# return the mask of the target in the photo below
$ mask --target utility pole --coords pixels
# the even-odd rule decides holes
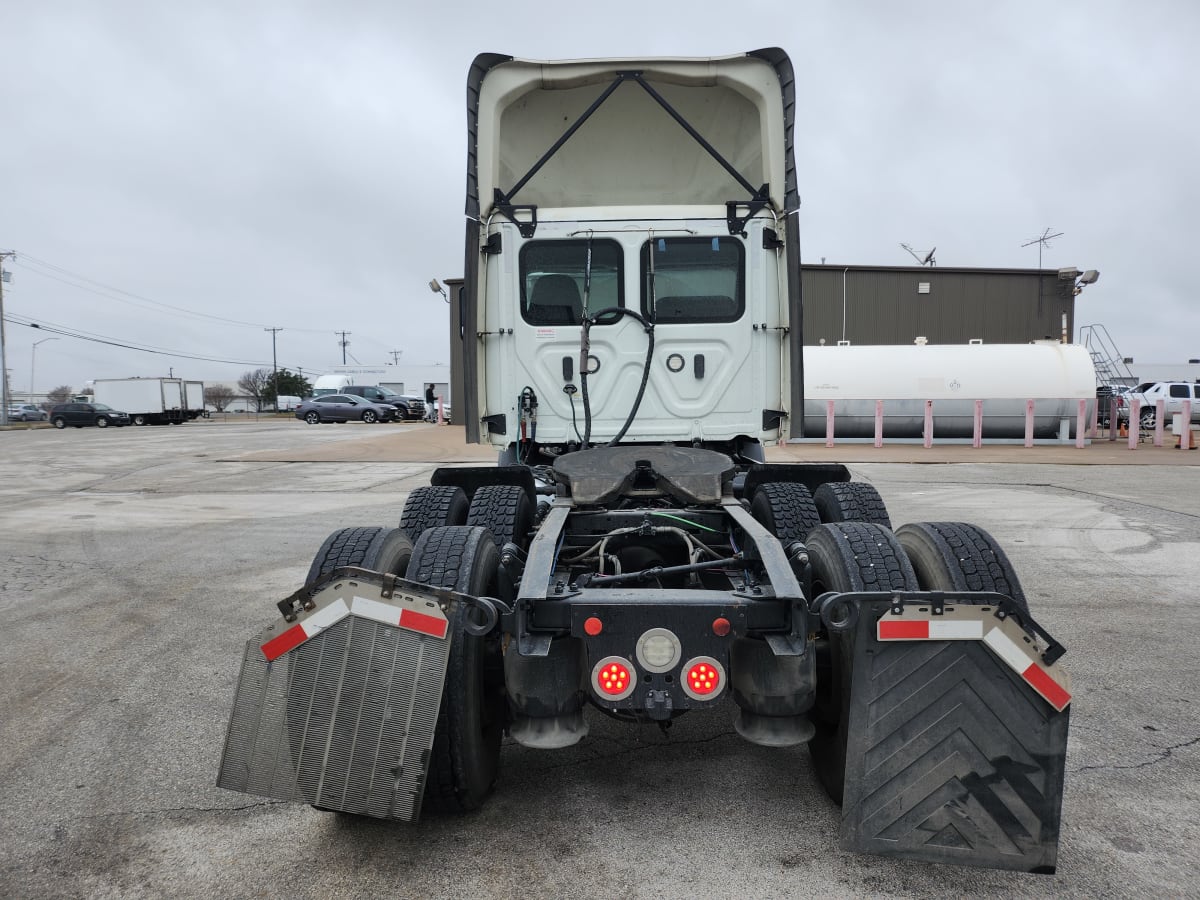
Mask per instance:
[[[278,327],[272,328],[267,327],[263,331],[270,331],[272,335],[273,384],[275,397],[274,402],[274,410],[276,414],[279,412],[278,399],[279,389],[277,377],[276,334],[283,329]]]
[[[346,365],[346,351],[349,343],[346,339],[347,335],[352,333],[343,330],[342,332],[335,332],[335,334],[340,334],[341,338],[340,345],[342,349],[343,365]]]
[[[15,251],[0,251],[0,425],[8,425],[8,405],[10,401],[8,386],[4,321],[3,286],[8,277],[8,273],[4,271],[3,264],[6,259],[15,257]]]
[[[398,365],[398,361],[400,356],[404,352],[400,350],[393,350],[388,352],[393,356],[393,365]]]

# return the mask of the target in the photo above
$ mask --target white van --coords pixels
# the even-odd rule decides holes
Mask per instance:
[[[329,374],[320,376],[314,381],[312,397],[341,393],[342,389],[354,383],[351,376],[343,374]]]

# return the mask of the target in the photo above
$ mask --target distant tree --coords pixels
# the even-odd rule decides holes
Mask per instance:
[[[255,400],[256,411],[261,411],[264,403],[264,393],[272,373],[269,369],[261,368],[245,372],[238,380],[238,387]]]
[[[228,405],[232,402],[235,397],[234,391],[229,387],[225,385],[212,385],[204,388],[204,401],[207,405],[211,405],[219,412],[223,412]]]
[[[307,379],[282,367],[275,373],[268,373],[265,388],[263,392],[263,402],[267,405],[273,405],[277,396],[297,396],[303,398],[309,396],[312,390],[312,385]]]
[[[53,405],[68,402],[73,395],[73,388],[69,385],[61,385],[47,392],[47,402]]]

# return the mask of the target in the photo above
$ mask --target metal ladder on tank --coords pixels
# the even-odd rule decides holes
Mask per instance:
[[[1123,384],[1132,387],[1136,386],[1136,379],[1105,326],[1101,324],[1080,326],[1080,341],[1088,351],[1094,366],[1097,386]],[[1140,419],[1136,425],[1131,421],[1130,426],[1139,428],[1139,440],[1145,439],[1149,432],[1141,427]],[[1110,426],[1116,428],[1116,422]]]
[[[1131,387],[1136,386],[1136,380],[1105,326],[1101,324],[1082,325],[1079,332],[1081,342],[1089,352],[1095,368],[1097,385],[1125,384]]]

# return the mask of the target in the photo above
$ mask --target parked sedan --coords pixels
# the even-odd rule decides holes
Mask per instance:
[[[328,422],[362,421],[366,423],[384,422],[391,421],[397,413],[396,408],[388,404],[375,403],[358,396],[342,394],[331,394],[306,399],[296,407],[295,416],[311,425]]]
[[[44,421],[48,419],[48,415],[45,410],[33,404],[21,404],[9,406],[7,411],[9,421],[20,421],[24,422],[35,421]]]
[[[102,403],[67,403],[54,406],[50,412],[50,420],[55,428],[62,429],[68,426],[81,427],[94,425],[102,428],[110,425],[123,426],[130,424],[130,415],[126,412],[116,410]]]

